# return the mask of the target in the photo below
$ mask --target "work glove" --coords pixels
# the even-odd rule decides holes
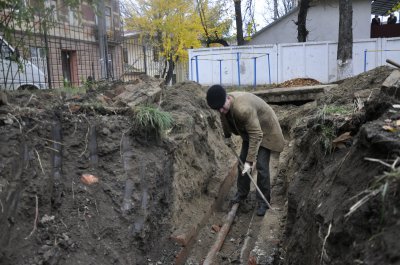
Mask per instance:
[[[229,138],[224,138],[224,141],[227,146],[231,148],[235,147],[234,146],[234,142],[233,144],[232,138],[228,137]]]
[[[246,175],[246,173],[249,173],[250,175],[252,167],[251,163],[247,162],[245,162],[244,165],[242,172],[242,175]]]

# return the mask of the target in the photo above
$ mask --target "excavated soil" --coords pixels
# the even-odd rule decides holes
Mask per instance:
[[[218,114],[206,106],[204,88],[193,82],[186,82],[164,89],[160,80],[143,77],[130,84],[101,84],[93,91],[80,95],[54,91],[18,91],[0,95],[0,264],[202,264],[231,206],[229,202],[235,191],[235,157],[224,144]],[[394,160],[400,156],[400,110],[394,106],[399,102],[381,91],[381,85],[394,68],[380,67],[355,77],[338,82],[338,87],[327,92],[317,101],[298,106],[288,104],[273,106],[278,116],[287,141],[284,152],[271,158],[272,206],[276,209],[263,218],[255,216],[255,192],[253,188],[248,200],[240,206],[224,244],[214,264],[305,264],[400,264],[400,244],[396,236],[400,234],[399,211],[399,164]],[[170,113],[175,121],[173,127],[162,135],[138,129],[133,119],[135,107],[150,104]],[[315,80],[302,79],[287,82],[287,86],[307,82],[314,85]],[[93,183],[82,177],[85,173],[95,176],[98,181]],[[353,206],[363,198],[365,202],[355,210]],[[241,142],[236,138],[237,147]]]
[[[395,106],[399,101],[381,91],[381,85],[394,69],[387,67],[380,67],[355,77],[338,82],[338,87],[329,91],[316,102],[307,104],[301,107],[282,108],[278,111],[282,125],[290,134],[288,146],[292,155],[280,169],[280,177],[287,193],[287,214],[281,247],[274,264],[400,264],[400,242],[397,237],[400,233],[399,195],[400,179],[399,164],[400,150],[400,108]],[[342,108],[342,110],[328,111],[333,106]]]
[[[72,95],[50,91],[20,91],[8,93],[8,104],[0,106],[0,170],[1,174],[0,183],[0,264],[173,264],[181,247],[170,238],[174,234],[184,230],[200,217],[215,197],[231,163],[228,158],[229,150],[224,146],[217,115],[207,108],[203,89],[195,83],[185,83],[160,91],[160,80],[145,79],[129,85],[104,86],[98,90],[84,95]],[[135,130],[131,106],[143,104],[158,103],[162,110],[171,113],[175,125],[163,136]],[[98,183],[88,184],[81,178],[83,174],[91,174],[98,178]],[[127,100],[120,100],[124,92]]]

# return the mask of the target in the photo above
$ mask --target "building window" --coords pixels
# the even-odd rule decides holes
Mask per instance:
[[[79,21],[78,22],[78,17],[77,13],[73,8],[69,7],[68,13],[69,23],[70,25],[77,26]]]
[[[112,18],[111,7],[107,7],[106,5],[105,10],[105,19],[106,29],[107,31],[111,30],[112,26]]]
[[[6,59],[10,59],[11,58],[12,52],[10,48],[1,40],[3,39],[0,39],[0,58]]]
[[[128,62],[128,49],[127,48],[123,48],[123,62],[127,64]]]
[[[30,53],[31,57],[41,58],[45,58],[46,57],[46,53],[45,48],[39,47],[30,47]]]

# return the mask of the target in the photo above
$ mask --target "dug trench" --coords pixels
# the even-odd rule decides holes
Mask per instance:
[[[235,192],[236,162],[232,152],[224,143],[218,115],[207,107],[204,88],[191,81],[164,88],[158,79],[141,78],[132,83],[101,84],[93,91],[81,94],[53,91],[20,91],[3,93],[0,108],[0,264],[203,264],[231,207],[229,200]],[[317,100],[303,105],[274,105],[287,141],[284,152],[273,156],[271,161],[272,207],[264,217],[255,216],[255,192],[254,187],[247,201],[239,206],[223,245],[214,258],[214,264],[400,264],[400,244],[395,236],[400,233],[399,212],[399,171],[400,135],[400,111],[396,97],[396,81],[387,81],[397,73],[390,67],[380,67],[355,77],[343,80]],[[174,125],[162,133],[138,126],[137,109],[142,106],[153,106],[171,115]],[[235,139],[238,149],[241,142]]]

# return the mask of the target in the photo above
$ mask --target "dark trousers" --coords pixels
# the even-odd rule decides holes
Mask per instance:
[[[270,155],[271,151],[268,149],[261,146],[259,147],[256,164],[257,174],[257,184],[259,188],[267,200],[270,203],[270,174],[269,169]],[[247,196],[250,190],[250,184],[251,180],[246,174],[242,176],[241,174],[242,170],[239,164],[238,170],[237,187],[239,195],[244,197]],[[249,145],[249,141],[243,141],[240,156],[241,161],[244,163],[247,156]],[[256,190],[256,196],[258,203],[265,204],[264,200],[262,198]]]

